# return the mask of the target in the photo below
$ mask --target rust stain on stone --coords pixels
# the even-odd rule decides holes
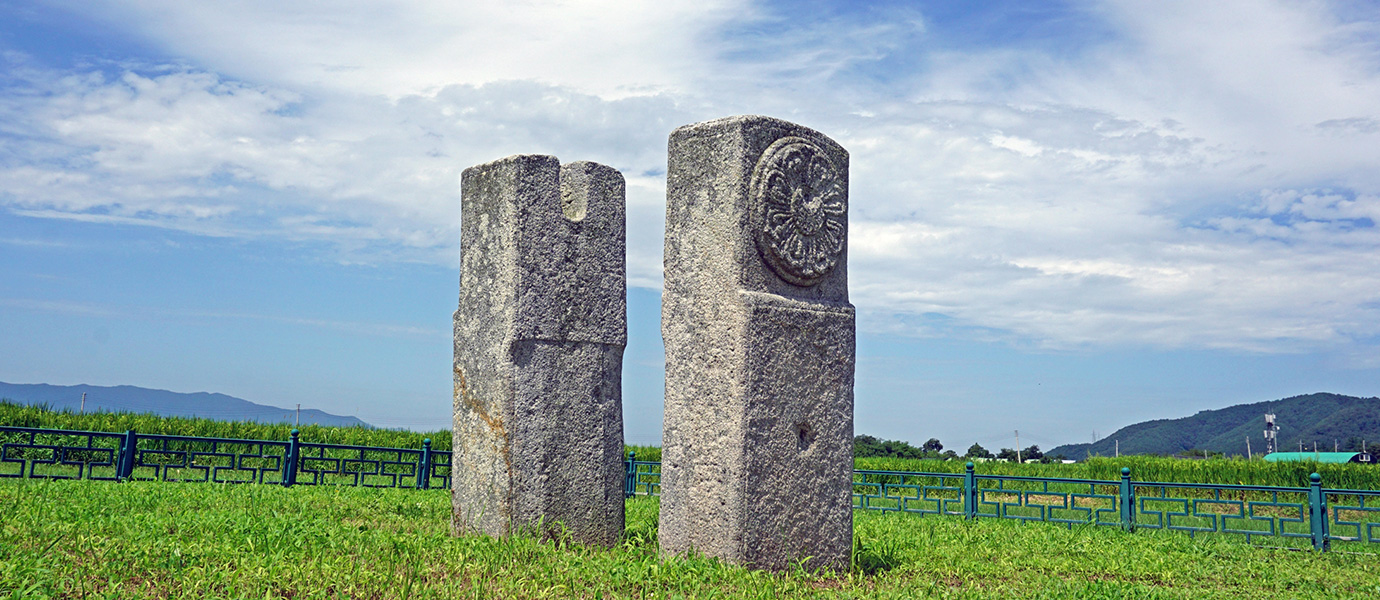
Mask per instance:
[[[506,431],[501,416],[497,417],[490,415],[479,400],[469,390],[466,377],[459,366],[454,366],[454,398],[462,403],[467,407],[497,435],[506,437]]]
[[[508,446],[509,442],[508,435],[501,415],[491,415],[469,387],[464,373],[458,365],[453,367],[454,375],[454,399],[466,407],[485,424],[491,432],[490,445],[493,451],[502,457],[507,478],[507,485],[503,485],[504,505],[494,508],[505,515],[504,520],[509,522],[503,526],[504,536],[511,528],[513,492],[511,484],[514,478],[514,466]],[[468,531],[470,524],[460,513],[461,508],[458,502],[453,505],[453,529],[458,532]]]

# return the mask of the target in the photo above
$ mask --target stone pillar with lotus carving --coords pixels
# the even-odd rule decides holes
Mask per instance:
[[[762,116],[739,116],[685,126],[671,133],[669,147],[662,326],[666,363],[660,542],[663,553],[697,552],[756,568],[785,569],[801,562],[807,567],[848,568],[852,537],[851,505],[855,315],[847,291],[848,153],[830,138],[800,125]]]

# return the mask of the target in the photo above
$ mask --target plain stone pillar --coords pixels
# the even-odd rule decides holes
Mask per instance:
[[[768,117],[743,115],[680,127],[670,135],[661,330],[666,350],[666,384],[659,539],[663,553],[694,551],[751,567],[782,570],[807,557],[806,566],[847,569],[852,541],[851,505],[855,315],[847,293],[848,153],[831,139],[808,128]]]
[[[545,537],[565,526],[578,542],[601,545],[616,544],[624,528],[621,368],[626,337],[625,184],[618,170],[588,161],[561,165],[554,156],[518,155],[466,169],[461,178],[461,268],[459,305],[454,317],[453,526],[457,535],[477,531],[497,537],[540,526]]]

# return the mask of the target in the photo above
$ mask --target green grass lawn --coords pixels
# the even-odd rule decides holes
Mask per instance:
[[[659,559],[656,551],[656,499],[638,498],[628,502],[628,531],[618,548],[598,549],[521,537],[503,540],[448,536],[449,496],[445,491],[236,485],[8,480],[0,483],[0,598],[742,598],[1359,598],[1380,596],[1380,563],[1372,556],[1258,549],[1234,540],[1196,539],[1177,533],[1137,532],[997,521],[856,512],[857,565],[850,573],[754,572],[702,558]]]

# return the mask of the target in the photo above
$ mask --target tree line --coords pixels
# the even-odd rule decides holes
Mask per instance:
[[[1063,455],[1045,455],[1036,444],[1020,450],[1010,448],[1002,448],[995,454],[975,442],[962,456],[952,449],[946,450],[938,438],[931,438],[918,447],[914,446],[907,442],[896,440],[884,440],[868,435],[856,435],[854,441],[854,454],[856,458],[876,457],[949,460],[966,459],[990,459],[1012,461],[1021,460],[1047,463],[1065,460]]]

